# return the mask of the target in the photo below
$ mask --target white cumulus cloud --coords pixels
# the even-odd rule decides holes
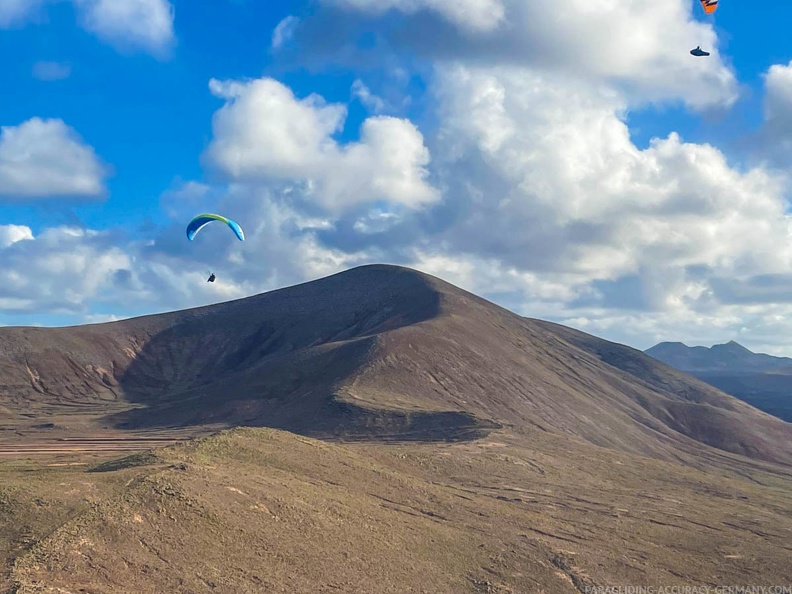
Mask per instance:
[[[7,282],[0,288],[0,303],[6,314],[10,312],[22,313],[29,312],[66,313],[79,312],[86,313],[86,300],[97,295],[113,293],[116,271],[130,269],[131,259],[123,249],[110,243],[107,237],[97,232],[66,227],[48,228],[35,237],[29,228],[17,226],[0,227],[0,250]]]
[[[424,10],[433,11],[452,22],[466,32],[475,33],[492,30],[500,24],[504,17],[505,10],[504,3],[499,0],[467,0],[463,1],[449,0],[323,0],[328,4],[333,4],[344,8],[364,11],[370,13],[379,15],[391,10],[399,10],[409,14]]]
[[[777,166],[787,169],[792,163],[792,62],[785,65],[779,64],[771,66],[765,74],[764,122],[753,140],[755,153]]]
[[[775,126],[779,125],[787,130],[792,130],[792,62],[786,65],[774,65],[769,68],[765,76],[765,88],[766,92],[765,105],[765,118]]]
[[[416,18],[415,26],[400,31],[391,40],[398,48],[408,46],[441,61],[452,59],[481,64],[532,67],[555,72],[560,71],[616,84],[640,101],[680,100],[697,109],[729,106],[738,98],[735,74],[724,63],[718,49],[718,41],[713,27],[693,19],[690,0],[665,0],[659,3],[640,0],[567,0],[563,3],[553,0],[510,0],[470,2],[435,0],[325,0],[325,3],[360,11],[364,14],[379,15],[391,8],[415,15],[421,9],[430,10],[456,25],[461,23],[476,24],[478,35],[472,36]],[[693,58],[688,51],[699,44],[713,54],[705,60]],[[386,29],[380,33],[387,38],[392,33]]]
[[[28,199],[63,196],[75,196],[91,198],[100,198],[105,194],[104,179],[107,175],[107,169],[96,155],[93,148],[83,142],[76,132],[59,119],[33,118],[17,126],[0,126],[0,198]]]
[[[172,46],[175,40],[173,25],[174,21],[174,8],[168,0],[73,0],[79,12],[82,26],[104,41],[120,49],[141,49],[157,55],[165,55]]]
[[[175,41],[174,25],[174,8],[170,0],[71,0],[77,11],[80,25],[103,41],[121,50],[142,50],[162,57],[166,56]],[[0,0],[0,29],[23,24],[39,11],[60,0]],[[54,80],[63,77],[63,64],[58,69],[55,63],[41,63],[39,67],[42,73],[42,80]],[[57,71],[62,74],[53,76]]]
[[[475,226],[480,243],[486,243],[488,235],[511,260],[537,263],[537,258],[523,254],[528,247],[533,254],[541,248],[543,259],[600,279],[637,271],[643,266],[673,267],[697,264],[748,269],[752,266],[781,269],[788,264],[789,249],[778,250],[778,239],[787,237],[783,179],[758,168],[742,174],[729,166],[724,156],[713,146],[685,143],[676,133],[654,141],[643,151],[633,144],[627,127],[620,117],[626,106],[617,94],[558,76],[544,75],[521,69],[479,69],[460,66],[442,73],[439,84],[443,120],[443,142],[459,151],[453,176],[475,202],[475,216],[466,220],[467,233]]]
[[[312,199],[326,208],[340,209],[357,204],[382,201],[417,207],[438,200],[438,193],[427,181],[430,155],[417,128],[409,120],[380,116],[365,119],[360,130],[360,141],[339,144],[332,136],[342,130],[346,114],[345,105],[327,103],[316,94],[299,100],[288,87],[272,79],[265,78],[246,82],[212,80],[210,86],[215,95],[226,100],[226,104],[213,117],[214,137],[205,154],[205,159],[232,179],[246,181],[273,179],[303,181],[311,188]]]
[[[32,231],[29,227],[22,225],[0,225],[0,248],[5,248],[19,241],[33,239]]]
[[[384,112],[387,106],[385,101],[380,97],[371,92],[367,85],[357,78],[353,83],[351,90],[353,96],[359,100],[367,109],[374,113],[379,113]]]

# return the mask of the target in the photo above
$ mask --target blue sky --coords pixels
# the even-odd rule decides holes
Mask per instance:
[[[616,9],[575,0],[565,4],[519,0],[471,0],[466,12],[454,1],[344,0],[268,3],[234,0],[205,3],[159,0],[13,0],[0,10],[0,251],[10,276],[0,293],[0,325],[57,325],[109,320],[236,298],[311,279],[373,261],[415,266],[530,316],[553,320],[644,349],[662,339],[702,344],[735,339],[752,348],[792,355],[792,275],[787,216],[789,149],[792,144],[792,45],[784,24],[792,22],[792,4],[763,9],[724,0],[713,18],[704,16],[697,1],[624,2]],[[216,227],[187,243],[182,230],[191,216],[205,210],[221,211],[245,226],[249,241],[239,245]],[[714,55],[697,60],[687,52],[698,43]],[[218,274],[217,284],[204,283],[210,269]]]

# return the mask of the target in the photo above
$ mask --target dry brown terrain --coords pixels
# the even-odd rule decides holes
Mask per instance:
[[[366,266],[315,282],[215,306],[100,325],[56,329],[0,328],[0,560],[5,560],[4,586],[18,592],[573,592],[595,585],[792,585],[792,426],[629,348],[550,323],[525,319],[432,277],[394,266]],[[184,444],[172,443],[241,425],[270,429],[239,429]]]
[[[498,431],[478,441],[446,444],[338,444],[267,429],[239,429],[226,434],[99,468],[106,472],[86,472],[71,468],[50,468],[49,483],[62,485],[57,496],[38,478],[38,502],[11,498],[15,505],[49,513],[70,504],[80,511],[50,519],[54,530],[22,544],[8,578],[18,594],[45,592],[138,593],[173,592],[415,592],[438,593],[483,592],[578,592],[590,586],[780,585],[792,581],[792,495],[789,480],[756,469],[737,478],[593,446],[542,432],[527,440]]]

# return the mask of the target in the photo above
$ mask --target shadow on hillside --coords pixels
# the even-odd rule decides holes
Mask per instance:
[[[375,269],[356,282],[347,276],[342,284],[323,279],[322,285],[309,284],[228,304],[210,312],[191,312],[148,340],[118,381],[133,409],[110,416],[109,421],[121,429],[215,426],[249,426],[282,429],[308,436],[325,438],[427,441],[459,441],[479,438],[498,426],[463,412],[409,411],[363,407],[337,396],[338,388],[368,362],[378,334],[430,319],[439,314],[440,295],[417,274],[383,274]]]

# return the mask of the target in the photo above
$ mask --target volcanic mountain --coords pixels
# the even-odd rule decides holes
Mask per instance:
[[[0,592],[39,594],[46,592],[286,592],[502,594],[526,592],[573,594],[624,585],[653,586],[776,585],[792,581],[792,427],[636,350],[554,324],[524,318],[433,277],[394,266],[365,266],[320,280],[232,302],[105,324],[67,328],[0,328]]]
[[[753,352],[735,342],[715,345],[710,348],[700,346],[690,347],[679,342],[664,342],[647,349],[645,353],[679,370],[689,374],[768,413],[788,422],[792,422],[792,359]]]
[[[401,267],[374,265],[356,268],[327,278],[231,302],[110,323],[64,328],[0,328],[0,424],[18,429],[56,421],[129,429],[214,426],[265,426],[316,437],[392,440],[451,441],[479,437],[500,426],[519,432],[547,432],[626,452],[670,460],[741,455],[769,463],[792,464],[792,425],[783,422],[639,352],[559,325],[522,317],[431,276]]]

